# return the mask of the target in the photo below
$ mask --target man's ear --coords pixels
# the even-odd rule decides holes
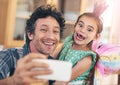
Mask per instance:
[[[34,39],[33,38],[33,34],[32,34],[29,32],[27,32],[27,35],[30,40]]]

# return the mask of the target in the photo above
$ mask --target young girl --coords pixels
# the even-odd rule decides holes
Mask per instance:
[[[71,62],[73,67],[72,72],[71,80],[68,82],[57,81],[53,84],[56,85],[94,85],[92,84],[93,80],[94,68],[96,63],[98,59],[98,55],[92,50],[92,45],[93,41],[99,38],[101,31],[102,33],[102,28],[103,26],[101,20],[93,13],[83,13],[83,14],[79,16],[76,23],[75,24],[74,29],[74,33],[68,36],[65,40],[64,45],[59,55],[59,60],[66,61],[67,61]]]

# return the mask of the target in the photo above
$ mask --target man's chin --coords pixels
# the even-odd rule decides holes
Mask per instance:
[[[44,51],[44,54],[49,55],[54,52],[53,51],[53,50],[49,51]]]
[[[46,46],[45,48],[44,46],[43,52],[48,55],[49,55],[54,52],[55,48],[54,46],[49,47],[51,46]]]

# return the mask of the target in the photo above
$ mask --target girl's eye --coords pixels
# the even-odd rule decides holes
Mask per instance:
[[[83,24],[81,23],[78,24],[80,25],[78,26],[83,27]]]
[[[90,28],[86,29],[90,32],[93,32],[93,29]]]

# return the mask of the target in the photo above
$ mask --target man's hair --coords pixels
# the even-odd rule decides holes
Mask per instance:
[[[30,40],[27,35],[27,32],[30,32],[30,34],[33,34],[35,30],[35,22],[40,18],[45,18],[49,16],[50,16],[56,19],[60,26],[60,36],[62,34],[63,28],[65,25],[65,21],[62,14],[60,14],[62,13],[58,11],[54,6],[48,5],[43,5],[39,7],[33,12],[33,13],[27,21],[26,24],[25,33],[26,31],[26,43],[29,43],[30,41]]]

